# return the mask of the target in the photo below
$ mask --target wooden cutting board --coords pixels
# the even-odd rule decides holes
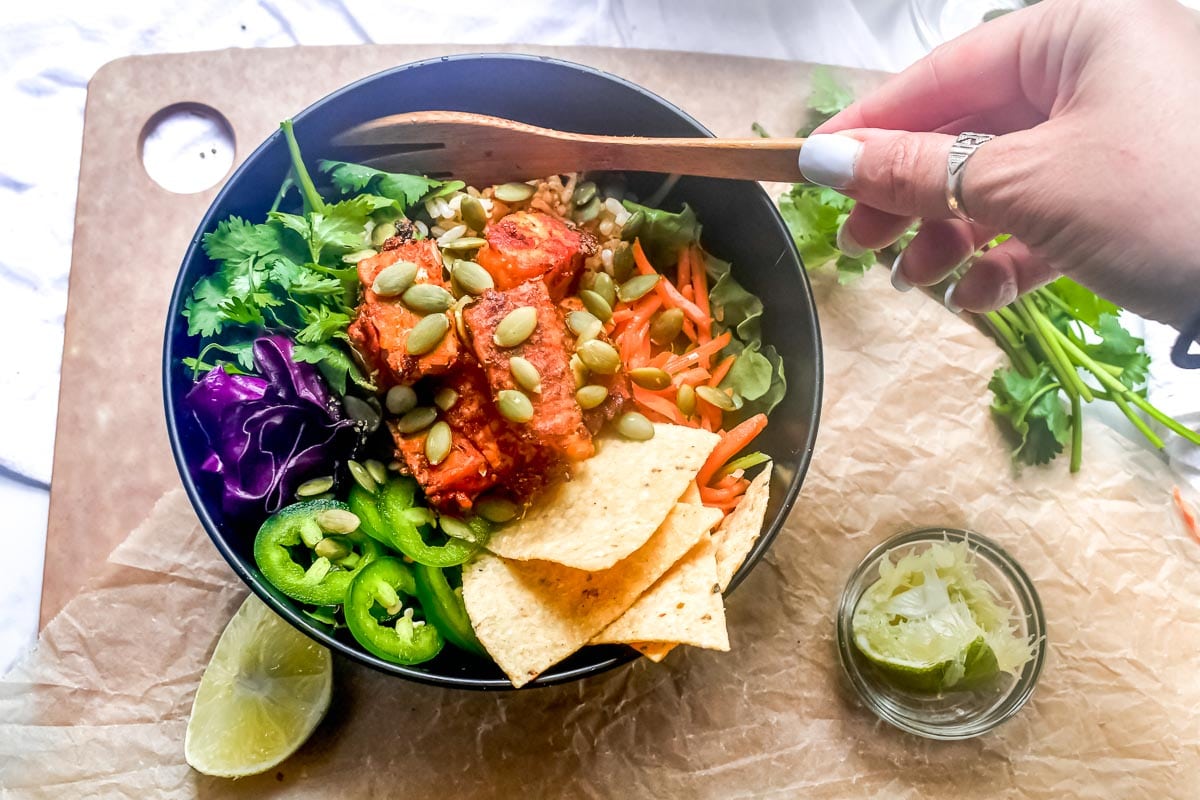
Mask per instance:
[[[672,101],[721,136],[747,136],[754,120],[776,133],[790,133],[803,116],[812,64],[670,52],[595,48],[407,46],[392,45],[245,50],[130,57],[108,63],[89,82],[69,292],[41,609],[41,625],[51,619],[164,492],[180,484],[166,438],[160,383],[161,346],[167,305],[179,264],[198,223],[220,186],[194,194],[173,194],[151,181],[141,164],[139,145],[148,121],[160,110],[182,103],[202,103],[223,113],[235,133],[237,164],[285,119],[341,85],[398,64],[459,52],[530,52],[587,64],[634,81]],[[879,82],[883,74],[842,69],[851,84],[859,91]]]

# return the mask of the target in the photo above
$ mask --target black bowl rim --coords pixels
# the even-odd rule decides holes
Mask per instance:
[[[423,684],[447,688],[492,691],[516,690],[508,680],[433,675],[386,661],[330,635],[302,616],[294,606],[277,601],[222,537],[201,496],[197,484],[186,464],[174,408],[171,372],[174,356],[173,337],[174,317],[191,287],[183,286],[184,267],[195,258],[204,233],[210,228],[214,210],[232,189],[243,171],[281,134],[276,130],[242,161],[210,203],[183,258],[173,288],[164,331],[162,385],[168,437],[174,459],[188,497],[211,541],[236,574],[265,604],[300,631],[325,646],[371,668]],[[815,346],[816,381],[813,410],[808,421],[808,435],[795,473],[776,516],[762,533],[726,589],[727,596],[741,583],[766,552],[790,515],[812,458],[819,422],[823,391],[823,351],[815,301],[803,264],[790,234],[777,209],[771,204],[773,221],[800,265],[801,280],[810,287],[804,298],[810,312],[810,329],[797,333],[810,336]],[[714,137],[711,131],[675,104],[622,77],[589,66],[551,57],[527,54],[483,52],[434,57],[400,65],[364,77],[323,96],[292,117],[296,122],[320,111],[327,103],[361,86],[388,76],[442,62],[489,60],[543,62],[609,80],[628,88],[668,108],[697,130],[700,136]],[[598,662],[561,671],[548,671],[521,688],[539,688],[566,683],[603,673],[640,657],[638,652],[629,647],[627,652]],[[756,190],[766,195],[760,184]]]

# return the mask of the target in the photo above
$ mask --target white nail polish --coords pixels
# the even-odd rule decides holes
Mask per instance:
[[[853,177],[855,165],[862,150],[862,143],[849,137],[836,134],[819,134],[808,137],[801,148],[797,165],[805,179],[813,183],[836,189],[846,188],[850,183]]]
[[[844,221],[837,231],[836,244],[839,251],[851,258],[856,258],[866,253],[868,249],[859,244],[853,237],[848,230]]]
[[[906,280],[900,272],[902,260],[906,251],[901,251],[894,260],[891,270],[890,278],[892,286],[899,292],[909,292],[914,286]]]
[[[1018,293],[1016,284],[1012,282],[1005,282],[1000,288],[996,302],[997,308],[1001,308],[1007,306],[1016,300]]]
[[[956,283],[951,283],[946,290],[944,297],[944,304],[947,309],[956,314],[961,312],[962,308],[954,301],[953,296],[958,284]]]

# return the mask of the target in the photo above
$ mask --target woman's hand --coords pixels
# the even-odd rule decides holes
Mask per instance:
[[[926,222],[892,270],[896,288],[937,283],[963,263],[978,246],[1002,231],[1015,237],[980,257],[947,296],[947,304],[981,312],[1005,305],[1022,293],[1064,273],[1134,311],[1179,326],[1200,311],[1200,89],[1200,19],[1173,0],[1051,0],[988,23],[943,46],[819,128],[801,151],[800,168],[810,180],[839,189],[859,201],[838,237],[843,250],[855,254],[889,245],[919,216]],[[947,156],[955,135],[966,130],[998,135],[980,147],[966,163],[962,196],[973,225],[953,217],[945,200]]]

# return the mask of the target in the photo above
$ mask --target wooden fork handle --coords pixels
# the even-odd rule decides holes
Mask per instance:
[[[803,181],[797,161],[804,138],[747,138],[743,139],[622,137],[578,134],[552,130],[504,119],[459,112],[431,111],[393,115],[368,121],[337,136],[333,143],[343,146],[380,148],[395,147],[397,161],[419,155],[415,163],[427,164],[434,159],[441,160],[438,151],[457,163],[443,165],[448,169],[470,168],[473,160],[519,165],[529,175],[598,170],[674,173],[720,178],[790,182]]]

